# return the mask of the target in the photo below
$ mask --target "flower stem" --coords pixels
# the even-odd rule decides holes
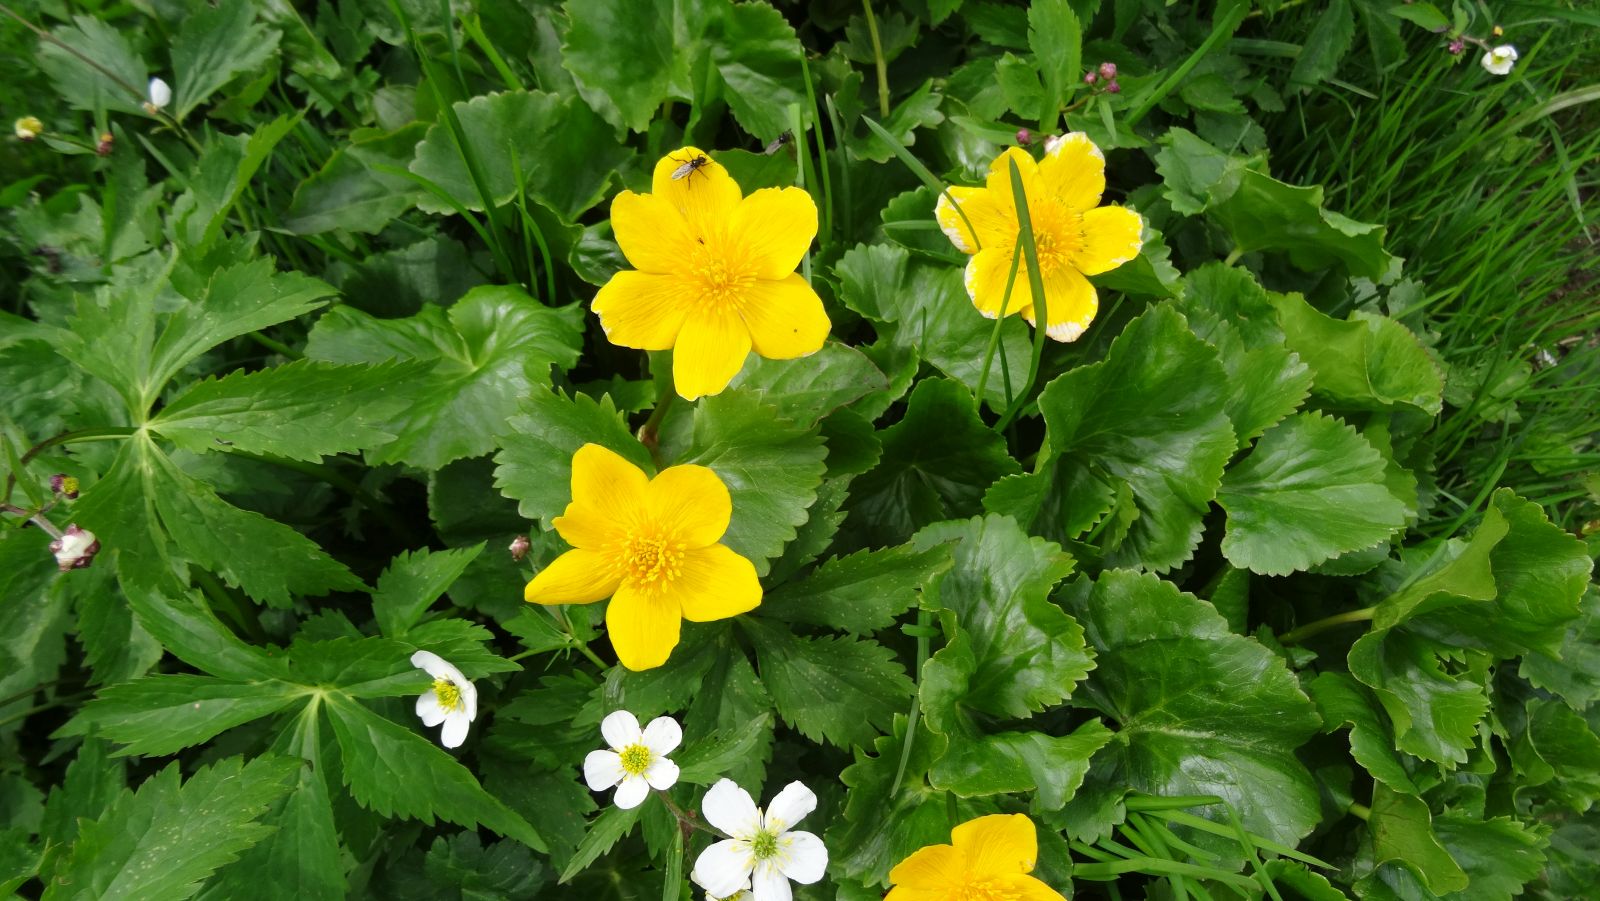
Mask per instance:
[[[730,838],[720,832],[702,823],[698,816],[690,812],[685,811],[672,801],[667,791],[661,790],[655,790],[666,806],[683,828],[689,831],[701,831],[721,839]]]
[[[1278,637],[1280,643],[1287,645],[1300,643],[1306,639],[1336,627],[1351,623],[1372,621],[1377,607],[1366,607],[1317,620],[1294,629]]]
[[[650,416],[640,428],[637,434],[638,439],[648,450],[657,469],[663,468],[663,462],[659,454],[659,428],[677,396],[670,370],[670,356],[652,359],[652,369],[657,389],[657,400]],[[656,372],[658,360],[666,360],[666,373]]]
[[[1368,806],[1353,802],[1347,807],[1347,812],[1365,821],[1369,820],[1371,814],[1371,810]]]
[[[877,83],[878,100],[880,117],[888,117],[890,113],[889,89],[887,79],[887,63],[883,53],[877,22],[871,4],[871,0],[861,0],[874,54]]]

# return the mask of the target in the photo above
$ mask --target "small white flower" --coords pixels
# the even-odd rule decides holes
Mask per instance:
[[[1495,75],[1503,76],[1509,74],[1518,58],[1517,50],[1511,45],[1502,45],[1493,48],[1485,53],[1481,60],[1481,64],[1485,70]]]
[[[619,808],[630,809],[638,806],[647,798],[650,789],[665,790],[675,784],[679,776],[679,767],[665,756],[676,749],[682,741],[681,726],[669,716],[657,717],[641,730],[638,719],[628,711],[618,710],[608,715],[601,723],[601,732],[610,749],[590,752],[584,762],[584,777],[591,791],[602,791],[616,787],[613,800]]]
[[[25,116],[14,120],[14,134],[21,141],[31,141],[38,137],[44,130],[44,126],[41,120],[33,116]]]
[[[409,658],[413,666],[422,669],[435,679],[432,687],[417,699],[415,710],[427,728],[443,724],[440,743],[449,748],[457,748],[464,742],[477,710],[476,687],[455,667],[432,652],[420,649]]]
[[[823,877],[829,857],[822,839],[808,832],[788,830],[813,810],[817,802],[815,794],[799,782],[791,782],[776,796],[763,814],[748,792],[724,778],[708,791],[700,806],[706,820],[732,838],[713,844],[698,856],[690,878],[712,895],[723,899],[751,887],[755,901],[789,901],[791,895],[790,880],[803,884],[813,884]]]
[[[61,536],[50,543],[49,547],[55,558],[62,573],[74,569],[89,567],[100,547],[95,534],[74,524],[68,526]]]
[[[147,111],[154,114],[164,109],[169,105],[172,99],[172,92],[170,86],[162,79],[158,77],[151,79],[148,86],[148,99],[144,106]]]

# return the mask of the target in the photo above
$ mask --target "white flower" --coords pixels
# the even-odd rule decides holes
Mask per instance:
[[[817,797],[800,782],[791,782],[774,798],[765,813],[757,808],[750,794],[730,780],[722,779],[707,792],[700,807],[706,820],[732,838],[713,844],[698,856],[690,877],[714,897],[734,896],[742,889],[753,888],[754,901],[788,901],[792,898],[789,880],[812,885],[823,877],[828,861],[827,849],[820,838],[808,832],[788,830],[815,808]]]
[[[677,782],[680,768],[665,756],[678,747],[682,739],[681,726],[669,716],[657,717],[641,730],[637,718],[626,710],[618,710],[608,715],[601,723],[601,732],[610,749],[590,752],[584,762],[584,777],[591,791],[602,791],[616,787],[613,800],[619,808],[630,809],[639,806],[647,797],[650,789],[666,790]]]
[[[1495,75],[1507,75],[1512,70],[1514,63],[1518,58],[1517,50],[1511,45],[1500,45],[1486,52],[1481,60],[1481,64],[1485,70]]]
[[[169,105],[172,99],[172,92],[170,87],[162,78],[157,77],[151,79],[148,86],[148,98],[144,109],[153,114],[159,112]]]
[[[418,698],[415,709],[425,726],[431,727],[444,724],[441,733],[441,743],[448,748],[458,748],[464,741],[477,711],[476,687],[455,667],[432,652],[420,649],[410,657],[412,665],[422,669],[435,679],[432,687]]]
[[[61,572],[67,572],[73,569],[86,568],[91,564],[100,547],[96,535],[74,524],[68,526],[61,536],[50,543],[49,547],[55,558]]]
[[[26,116],[14,120],[14,134],[20,141],[33,141],[45,129],[41,120],[32,116]]]

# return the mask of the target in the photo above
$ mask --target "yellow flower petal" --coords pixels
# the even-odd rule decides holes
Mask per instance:
[[[631,191],[623,191],[616,196],[611,205],[610,218],[615,238],[628,261],[635,269],[650,273],[671,273],[679,270],[698,245],[682,212],[667,199],[653,194],[637,194]]]
[[[1122,207],[1108,206],[1089,210],[1083,214],[1084,245],[1074,256],[1073,263],[1084,275],[1097,275],[1114,269],[1138,256],[1142,245],[1142,219],[1137,213]]]
[[[831,324],[820,298],[800,274],[791,272],[787,277],[777,280],[759,280],[743,291],[739,307],[741,317],[748,331],[754,350],[763,357],[771,359],[792,359],[809,355],[821,349],[831,329]]]
[[[1014,204],[1009,196],[1001,198],[984,187],[950,187],[947,193],[941,193],[936,203],[935,214],[940,227],[958,249],[969,254],[992,247],[1009,247],[1014,243],[1018,226]],[[972,241],[975,229],[977,242]]]
[[[773,280],[782,279],[796,271],[818,230],[818,214],[814,201],[806,191],[796,187],[761,189],[744,198],[733,211],[728,223],[727,242],[743,261],[742,269],[761,279]]]
[[[952,832],[952,844],[966,856],[968,873],[975,876],[988,876],[1018,874],[1031,872],[1037,860],[1037,840],[1034,824],[1027,816],[1020,814],[996,814],[981,817],[956,826]]]
[[[1063,136],[1051,152],[1039,162],[1038,169],[1044,189],[1067,207],[1078,212],[1085,212],[1097,206],[1105,189],[1105,162],[1103,154],[1087,135],[1081,132],[1074,132]]]
[[[606,612],[606,625],[614,649],[620,662],[629,670],[639,671],[657,667],[666,662],[672,650],[679,643],[681,624],[681,611],[676,599],[647,593],[624,586],[617,589]]]
[[[646,508],[652,521],[671,529],[674,540],[682,542],[690,548],[702,548],[715,544],[727,530],[732,512],[731,496],[726,486],[713,470],[703,466],[687,464],[667,468],[650,481],[646,494]]]
[[[604,511],[611,519],[625,523],[635,518],[642,512],[649,479],[640,468],[608,448],[595,443],[586,443],[573,455],[571,480],[573,502],[595,510]]]
[[[1019,260],[1017,272],[1009,300],[1006,299],[1005,291],[1012,263],[1012,249],[1009,245],[1003,248],[988,245],[968,260],[964,275],[965,287],[975,306],[985,316],[992,319],[998,315],[1004,301],[1006,316],[1015,315],[1031,304],[1031,295],[1024,261]]]
[[[626,270],[615,273],[596,295],[592,306],[609,341],[620,346],[646,350],[667,350],[674,346],[689,311],[698,300],[699,286],[691,280],[668,274],[655,274]]]
[[[1015,875],[996,880],[1009,893],[1003,897],[1013,898],[1017,901],[1065,901],[1064,896],[1044,882],[1032,876],[1026,875]]]
[[[679,573],[664,590],[664,594],[677,598],[684,618],[696,622],[706,622],[728,618],[754,609],[761,602],[762,592],[754,566],[749,560],[722,544],[715,545],[686,552]]]
[[[591,550],[577,549],[564,553],[537,574],[525,587],[525,601],[543,604],[572,604],[591,603],[608,597],[618,590],[620,575],[610,564],[609,556]]]
[[[700,312],[685,322],[674,349],[673,368],[675,387],[680,396],[687,400],[720,393],[741,368],[751,348],[750,332],[741,319],[730,311],[712,309]]]
[[[1015,199],[1011,185],[1009,160],[1015,160],[1022,176],[1025,192],[1031,204],[1036,203],[1035,198],[1043,198],[1045,189],[1040,179],[1038,165],[1031,155],[1017,147],[1010,147],[993,160],[987,173],[985,190],[992,192],[992,200],[1006,210],[1011,218],[1015,220]],[[1015,241],[1015,230],[1011,234],[1011,240]]]
[[[738,204],[742,196],[739,186],[726,170],[698,148],[687,146],[668,154],[658,161],[653,171],[652,194],[667,201],[684,215],[692,234],[702,238],[722,231],[724,222]],[[702,157],[706,158],[707,162],[675,179],[671,177],[688,163]]]
[[[950,901],[952,894],[949,886],[937,889],[919,888],[907,886],[893,886],[882,901]]]
[[[1083,275],[1070,267],[1063,266],[1043,277],[1048,317],[1046,332],[1049,337],[1060,342],[1071,342],[1080,337],[1092,321],[1098,310],[1097,290]],[[1031,325],[1036,325],[1036,308],[1032,305],[1031,290],[1027,295],[1030,304],[1021,310],[1021,315]],[[1024,277],[1019,274],[1019,286]]]
[[[938,844],[924,847],[915,852],[895,866],[889,874],[889,881],[897,887],[923,890],[948,892],[965,881],[967,873],[967,857],[960,849],[946,844]]]
[[[551,523],[563,540],[573,547],[600,551],[609,549],[626,538],[625,526],[616,518],[616,512],[591,505],[574,502],[568,505],[562,514],[553,518]]]

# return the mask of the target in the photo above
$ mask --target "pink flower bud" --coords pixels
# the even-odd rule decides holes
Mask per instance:
[[[1120,86],[1118,82],[1113,79],[1104,88],[1105,92],[1111,94],[1118,94],[1120,91]]]
[[[79,496],[80,484],[77,478],[58,473],[51,476],[50,481],[50,486],[53,493],[60,494],[73,501]]]
[[[1112,62],[1106,61],[1101,63],[1098,70],[1101,77],[1108,79],[1114,79],[1117,73],[1117,66]]]
[[[1459,55],[1463,53],[1465,48],[1465,44],[1463,40],[1457,39],[1450,42],[1447,48],[1449,53],[1453,55]]]
[[[1098,78],[1097,74],[1093,71],[1089,71],[1084,76],[1083,80],[1085,84],[1093,85],[1097,82]]]
[[[1022,146],[1026,146],[1032,143],[1032,133],[1026,128],[1022,128],[1017,131],[1015,137],[1018,144]]]
[[[519,562],[523,560],[529,552],[532,544],[526,535],[519,535],[510,543],[509,550],[514,561]]]
[[[100,544],[93,533],[74,524],[68,526],[61,537],[51,542],[49,549],[55,557],[61,572],[89,567],[100,548]]]
[[[104,132],[100,134],[96,149],[97,155],[104,157],[108,156],[112,153],[114,138],[110,132]]]

